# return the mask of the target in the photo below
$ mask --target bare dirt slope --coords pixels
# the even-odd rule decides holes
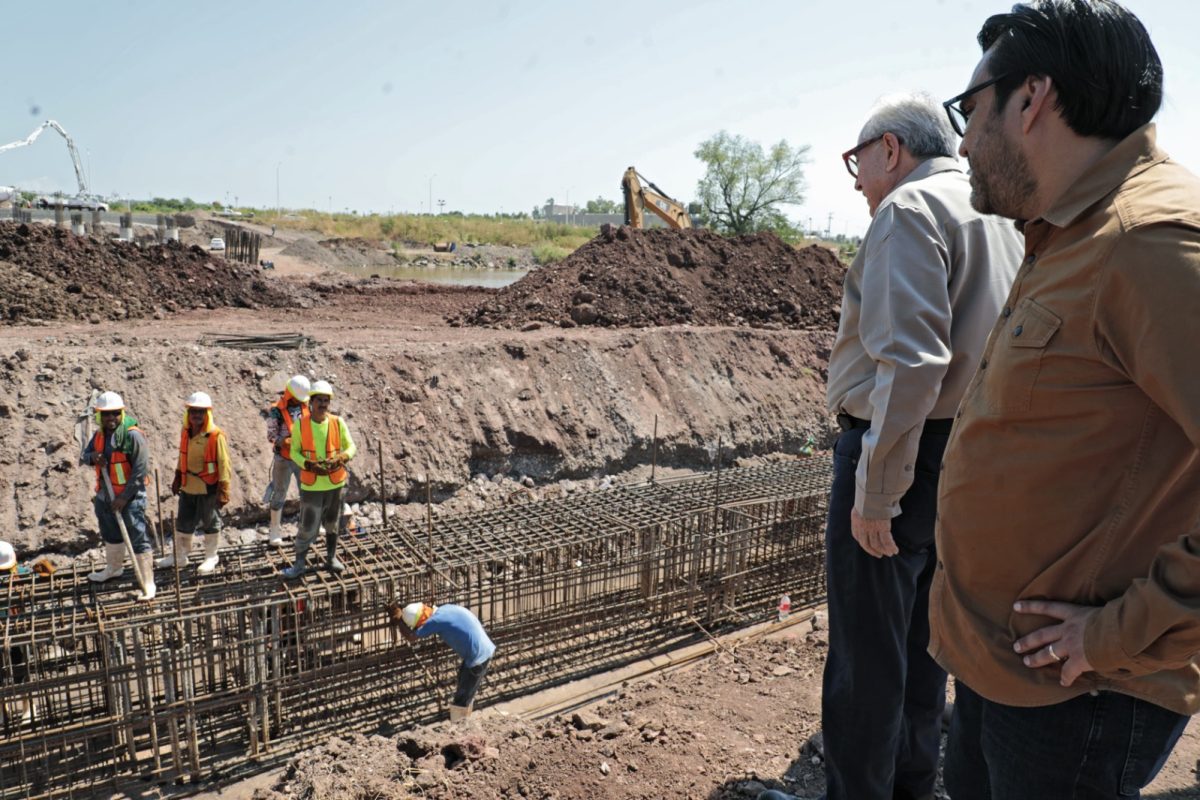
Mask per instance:
[[[374,485],[378,462],[374,444],[382,439],[390,496],[400,499],[429,480],[438,499],[464,485],[475,472],[523,474],[546,480],[589,475],[650,461],[655,414],[659,419],[659,464],[712,465],[720,437],[726,456],[798,450],[829,431],[822,409],[823,369],[830,333],[676,328],[645,330],[501,332],[446,328],[438,316],[484,295],[469,292],[405,291],[369,287],[332,295],[307,312],[233,309],[175,314],[168,319],[0,329],[0,433],[10,445],[0,460],[0,521],[22,554],[49,549],[78,551],[96,540],[90,505],[91,475],[77,466],[73,426],[92,389],[120,391],[148,436],[164,486],[173,471],[183,397],[200,388],[214,395],[217,422],[227,430],[234,462],[233,518],[264,514],[259,501],[269,470],[261,412],[287,376],[297,371],[330,380],[336,388],[335,410],[345,415],[363,453],[354,466],[350,493],[360,498]],[[245,351],[208,345],[207,333],[280,333],[298,330],[318,340],[315,348]]]

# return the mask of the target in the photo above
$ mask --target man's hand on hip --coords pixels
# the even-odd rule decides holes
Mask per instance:
[[[863,550],[874,557],[878,558],[896,556],[899,552],[891,532],[891,519],[869,519],[862,517],[856,509],[851,510],[851,529],[853,537]]]
[[[1044,600],[1024,600],[1014,603],[1014,610],[1019,613],[1051,617],[1062,622],[1043,627],[1016,641],[1014,647],[1016,652],[1023,655],[1023,663],[1030,668],[1039,668],[1061,663],[1060,685],[1068,687],[1085,672],[1094,671],[1084,653],[1084,631],[1091,616],[1099,611],[1098,607],[1086,606],[1069,603]]]

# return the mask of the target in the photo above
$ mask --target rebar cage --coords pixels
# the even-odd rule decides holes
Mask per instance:
[[[31,572],[0,581],[0,798],[85,796],[132,779],[184,782],[263,769],[336,730],[388,731],[434,720],[451,692],[458,663],[451,649],[425,639],[410,647],[393,629],[384,608],[391,601],[457,602],[477,613],[498,648],[479,700],[486,704],[582,677],[680,646],[712,632],[765,621],[785,592],[797,607],[824,597],[823,533],[830,476],[829,458],[820,456],[761,467],[733,469],[461,515],[436,515],[343,533],[338,552],[347,569],[336,575],[318,567],[294,583],[281,579],[291,553],[259,544],[225,548],[218,572],[202,578],[189,569],[158,573],[159,591],[154,603],[136,603],[128,579],[93,585],[78,568],[43,578]]]

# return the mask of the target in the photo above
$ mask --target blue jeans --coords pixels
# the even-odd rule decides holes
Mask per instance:
[[[921,437],[912,485],[901,501],[901,514],[892,520],[892,533],[900,554],[878,559],[866,553],[852,537],[850,519],[855,497],[855,477],[865,428],[843,432],[837,439],[826,536],[826,558],[829,618],[829,651],[824,670],[822,712],[828,800],[909,800],[933,796],[940,741],[940,720],[945,701],[946,674],[929,655],[928,594],[936,564],[934,544],[938,472],[948,435],[926,432]]]
[[[457,678],[456,690],[452,701],[454,705],[466,707],[472,705],[476,694],[490,663],[490,659],[472,667],[468,667],[464,661],[460,667]]]
[[[144,491],[139,493],[128,502],[122,512],[122,518],[126,527],[134,553],[145,553],[153,550],[147,532],[146,511],[146,496]],[[108,500],[94,495],[93,503],[102,539],[109,544],[123,544],[123,539],[117,522],[117,518]]]
[[[1140,797],[1140,792],[1160,770],[1187,723],[1187,717],[1130,696],[1107,691],[1084,695],[1062,703],[1041,707],[1010,707],[984,699],[960,681],[956,681],[956,699],[943,772],[947,789],[955,800],[1111,800]]]

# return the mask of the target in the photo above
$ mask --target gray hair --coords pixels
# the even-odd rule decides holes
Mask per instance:
[[[941,156],[956,157],[956,137],[944,109],[928,93],[916,92],[887,95],[879,99],[871,112],[861,132],[859,142],[865,142],[890,132],[897,136],[915,158],[924,159]]]

